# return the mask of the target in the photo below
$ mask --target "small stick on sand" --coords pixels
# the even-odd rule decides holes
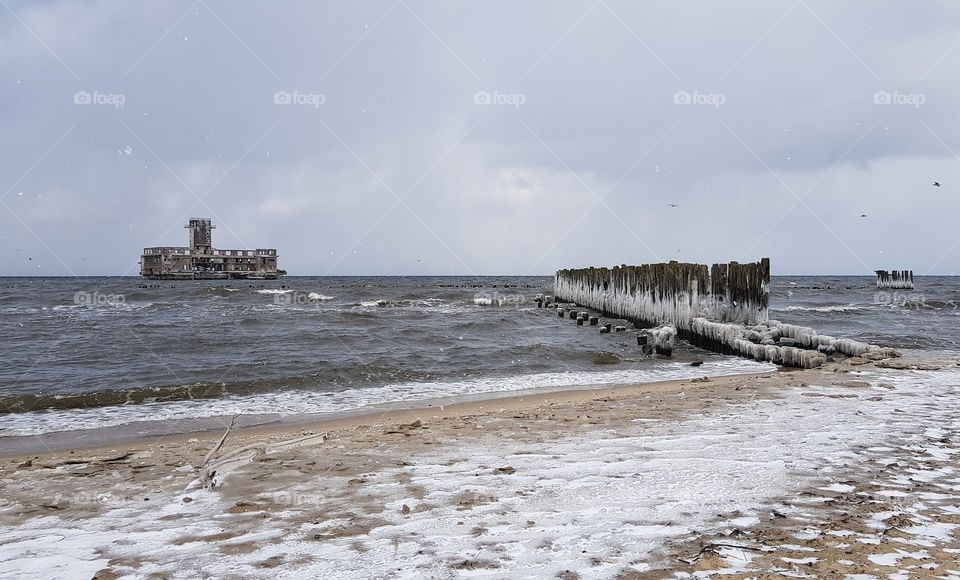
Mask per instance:
[[[231,421],[220,440],[206,455],[203,460],[201,468],[201,478],[205,489],[213,489],[213,478],[216,472],[210,468],[209,464],[215,454],[222,448],[234,425],[238,415],[231,417]]]

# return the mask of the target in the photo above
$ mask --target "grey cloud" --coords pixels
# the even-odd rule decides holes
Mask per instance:
[[[772,256],[775,273],[865,273],[879,267],[954,273],[960,256],[951,215],[956,215],[960,135],[952,114],[960,56],[960,9],[951,4],[760,2],[729,6],[705,2],[652,6],[607,0],[603,2],[290,4],[243,6],[227,2],[148,4],[8,3],[16,16],[0,11],[0,115],[4,198],[0,211],[0,274],[119,274],[133,272],[140,247],[182,242],[186,216],[213,216],[219,247],[277,246],[283,267],[295,274],[548,273],[559,267],[673,259],[702,261]],[[124,96],[123,106],[73,103],[77,91]],[[502,103],[476,104],[480,90],[505,98]],[[301,95],[302,103],[275,104],[278,92]],[[909,104],[911,94],[924,97],[920,106]]]

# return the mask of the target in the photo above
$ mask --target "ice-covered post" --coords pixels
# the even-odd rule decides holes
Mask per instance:
[[[894,271],[876,270],[876,284],[877,288],[908,289],[913,289],[914,285],[913,272],[910,270]]]

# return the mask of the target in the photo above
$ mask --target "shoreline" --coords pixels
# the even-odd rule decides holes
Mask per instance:
[[[514,410],[533,405],[582,402],[605,396],[631,396],[647,393],[669,392],[698,379],[679,379],[630,384],[618,383],[526,389],[519,391],[502,391],[383,404],[320,416],[311,414],[281,416],[257,415],[241,415],[231,432],[233,437],[242,439],[295,434],[307,430],[316,431],[371,427],[393,422],[411,422],[419,419],[446,420],[465,414],[477,414],[495,406],[499,409]],[[0,461],[57,456],[72,452],[92,453],[131,449],[148,445],[183,444],[188,440],[215,441],[221,436],[232,418],[228,416],[193,418],[134,423],[121,426],[0,438]],[[701,375],[712,381],[725,381],[737,378],[764,377],[791,370],[776,369],[757,373],[738,373],[722,375]],[[160,427],[189,426],[176,432],[163,429],[158,433],[141,433],[145,423]]]
[[[643,381],[611,381],[599,383],[551,385],[516,389],[466,393],[425,398],[379,402],[367,406],[320,413],[269,414],[259,413],[152,420],[139,420],[113,426],[66,430],[26,435],[0,436],[0,459],[10,456],[101,448],[113,445],[129,445],[154,439],[189,437],[208,437],[221,434],[235,417],[237,431],[260,430],[267,432],[272,430],[295,429],[316,424],[348,424],[358,417],[383,415],[391,411],[409,411],[456,405],[580,391],[686,381],[704,376],[712,377],[739,376],[777,372],[772,367],[768,370],[734,372],[730,369],[714,367],[715,361],[694,368],[685,362],[675,362],[673,373],[685,373],[689,376],[660,380],[654,379]],[[651,372],[645,368],[639,372]]]

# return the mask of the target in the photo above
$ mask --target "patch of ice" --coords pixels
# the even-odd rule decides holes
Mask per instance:
[[[781,557],[780,559],[788,563],[794,564],[798,564],[802,565],[815,563],[819,561],[819,559],[815,557],[799,558]]]
[[[734,518],[727,521],[724,525],[731,526],[742,528],[752,526],[757,524],[760,522],[760,518],[755,516],[744,516],[742,517]]]
[[[960,524],[940,523],[930,523],[922,525],[917,525],[902,529],[903,531],[912,535],[932,538],[941,542],[950,542],[954,540],[952,532],[956,529],[960,528]]]
[[[834,483],[830,485],[825,487],[820,487],[817,489],[824,491],[840,493],[848,493],[854,491],[855,487],[851,485],[839,483]]]
[[[928,551],[908,552],[897,549],[894,553],[878,554],[874,554],[868,555],[868,559],[873,563],[881,566],[894,567],[898,566],[900,561],[905,558],[922,559],[929,557]]]

